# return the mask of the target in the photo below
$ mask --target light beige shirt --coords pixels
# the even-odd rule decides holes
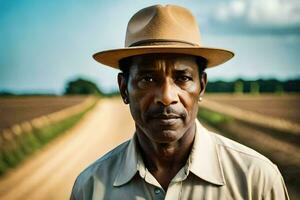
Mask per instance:
[[[135,136],[130,140],[120,145],[92,164],[79,175],[74,185],[71,197],[72,200],[84,200],[91,199],[95,200],[110,199],[115,200],[119,199],[124,200],[159,199],[173,200],[182,199],[218,200],[240,200],[244,199],[279,200],[289,199],[283,179],[277,167],[269,160],[255,151],[238,143],[216,134],[208,131],[197,121],[196,123],[197,129],[191,153],[186,164],[177,174],[172,180],[167,190],[165,191],[151,173],[146,168],[136,146],[137,139]]]

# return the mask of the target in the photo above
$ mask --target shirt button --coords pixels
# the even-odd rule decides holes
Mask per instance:
[[[155,194],[160,194],[161,193],[161,189],[157,188],[154,189]]]

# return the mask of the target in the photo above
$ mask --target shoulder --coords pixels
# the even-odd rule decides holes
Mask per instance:
[[[269,166],[272,168],[276,168],[276,166],[266,157],[260,153],[242,144],[225,137],[214,133],[210,132],[211,136],[214,138],[215,142],[218,147],[219,151],[222,153],[234,154],[234,158],[236,155],[236,159],[241,159],[245,162],[247,162],[244,164],[251,164],[252,162],[259,163]]]
[[[85,169],[80,173],[77,179],[83,179],[81,180],[89,179],[87,178],[98,174],[99,172],[101,175],[101,170],[110,170],[111,172],[111,165],[115,165],[117,161],[121,159],[123,154],[129,143],[129,141],[126,141],[107,153],[103,156],[94,162]]]
[[[235,180],[241,183],[247,183],[247,185],[252,185],[253,192],[259,193],[262,195],[267,193],[273,188],[274,182],[278,179],[283,179],[276,165],[271,161],[263,155],[252,149],[246,146],[222,136],[214,133],[210,133],[214,139],[218,149],[219,153],[219,158],[222,165],[224,175],[227,180],[232,180],[232,176],[236,176]]]
[[[74,184],[72,192],[72,196],[76,194],[77,193],[88,193],[92,194],[92,190],[94,186],[94,181],[95,179],[99,180],[103,180],[103,182],[107,183],[113,181],[115,177],[115,176],[119,169],[118,167],[127,148],[130,141],[126,141],[107,153],[103,156],[94,162],[82,171],[76,179],[75,183]]]

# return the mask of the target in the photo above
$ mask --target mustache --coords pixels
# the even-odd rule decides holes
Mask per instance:
[[[158,106],[150,109],[145,113],[145,116],[147,120],[152,119],[159,118],[163,118],[167,119],[168,118],[184,118],[188,115],[187,114],[183,108],[175,108],[171,106]]]

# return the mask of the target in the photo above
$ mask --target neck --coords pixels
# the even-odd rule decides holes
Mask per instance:
[[[182,138],[176,141],[168,143],[159,143],[152,140],[147,137],[147,135],[137,128],[137,136],[139,145],[144,162],[146,167],[151,171],[155,171],[170,170],[177,171],[185,165],[190,153],[193,143],[195,134],[196,126],[194,123],[185,133]]]

